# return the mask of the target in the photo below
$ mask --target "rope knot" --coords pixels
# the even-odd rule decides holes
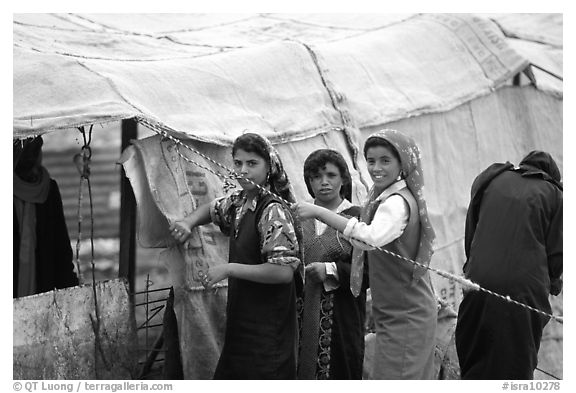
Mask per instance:
[[[91,142],[93,125],[91,125],[89,131],[89,136],[87,140],[86,133],[83,126],[77,128],[83,136],[84,144],[81,149],[81,152],[74,155],[73,160],[82,179],[88,179],[90,175],[90,164],[92,155],[92,151],[90,145]]]
[[[92,152],[90,146],[83,146],[81,152],[74,155],[73,157],[73,161],[80,175],[84,179],[88,179],[90,175],[90,168],[91,158]]]

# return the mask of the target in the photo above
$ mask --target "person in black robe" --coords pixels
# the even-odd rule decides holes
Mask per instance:
[[[485,288],[547,313],[552,313],[548,294],[557,295],[561,291],[563,266],[563,190],[559,169],[549,153],[534,151],[526,156],[516,168],[510,162],[491,165],[476,178],[472,186],[471,201],[467,214],[465,233],[465,249],[467,260],[464,266],[464,273],[467,278]],[[532,379],[538,360],[538,352],[544,327],[549,322],[549,317],[483,292],[472,291],[465,293],[459,309],[456,331],[456,344],[462,379]]]
[[[76,286],[79,282],[74,270],[72,250],[64,216],[61,195],[57,184],[41,164],[41,150],[43,143],[42,136],[22,141],[14,140],[13,151],[14,170],[13,175],[13,298],[21,297],[49,291],[54,289]]]

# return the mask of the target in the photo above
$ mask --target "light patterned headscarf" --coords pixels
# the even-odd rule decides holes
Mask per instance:
[[[423,172],[421,165],[421,156],[418,146],[412,138],[398,131],[391,129],[383,129],[369,136],[366,142],[372,138],[379,138],[388,141],[397,151],[400,157],[401,165],[401,175],[415,199],[417,204],[421,227],[419,247],[415,261],[423,265],[428,266],[432,257],[435,238],[435,232],[429,220],[426,203],[423,192],[424,184]],[[428,270],[422,267],[416,266],[413,275],[413,280],[418,280]]]

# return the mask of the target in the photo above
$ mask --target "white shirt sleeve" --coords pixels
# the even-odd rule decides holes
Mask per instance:
[[[380,204],[371,223],[367,224],[359,221],[355,218],[350,219],[343,233],[353,246],[357,247],[363,250],[371,250],[377,247],[381,247],[388,244],[401,236],[408,222],[409,213],[407,204],[400,195],[392,195]],[[354,239],[358,239],[364,242],[360,242]]]

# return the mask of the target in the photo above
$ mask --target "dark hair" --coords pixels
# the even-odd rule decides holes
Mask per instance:
[[[243,150],[250,153],[254,153],[263,158],[267,163],[269,167],[269,174],[268,178],[271,192],[279,196],[289,202],[295,202],[294,196],[292,195],[288,178],[284,170],[280,157],[273,161],[271,158],[271,151],[272,147],[265,138],[255,133],[245,133],[235,139],[232,149],[232,156],[235,156],[237,150]]]
[[[351,176],[346,162],[343,156],[337,151],[329,149],[320,149],[311,153],[306,159],[304,165],[304,177],[307,189],[309,193],[312,197],[315,197],[311,185],[311,180],[312,176],[318,173],[328,163],[332,163],[339,169],[340,175],[342,178],[342,186],[339,194],[344,198],[350,201],[352,192],[352,185]]]
[[[264,159],[270,166],[270,157],[268,149],[266,142],[262,137],[257,134],[251,133],[247,133],[242,135],[235,139],[232,149],[232,156],[234,157],[238,149],[239,150],[243,150],[247,152],[254,153],[258,155]]]
[[[367,154],[367,149],[378,146],[382,146],[389,149],[398,161],[401,163],[400,155],[395,147],[387,140],[377,136],[370,136],[365,142],[363,150],[364,154],[365,159]]]

